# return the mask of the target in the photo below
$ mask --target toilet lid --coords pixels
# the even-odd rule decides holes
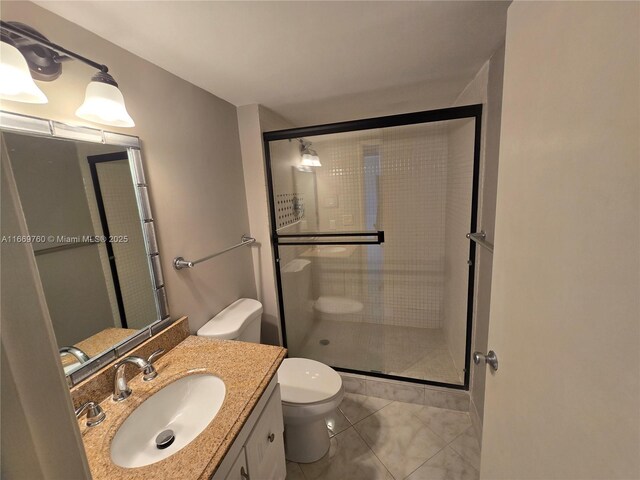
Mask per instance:
[[[299,404],[306,404],[319,402],[327,400],[339,393],[342,386],[342,381],[340,375],[327,365],[313,360],[302,358],[286,358],[278,370],[278,377],[281,388],[281,397],[283,402]]]

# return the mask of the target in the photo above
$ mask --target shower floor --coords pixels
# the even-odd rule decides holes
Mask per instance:
[[[377,372],[411,378],[457,384],[463,384],[462,371],[458,372],[455,366],[442,329],[435,329],[385,325],[370,323],[327,320],[316,320],[314,327],[298,347],[294,345],[289,346],[290,355],[311,358],[332,366],[367,372]]]

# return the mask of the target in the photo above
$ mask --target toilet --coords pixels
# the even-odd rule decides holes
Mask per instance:
[[[286,358],[278,370],[278,380],[280,385],[285,431],[285,453],[287,460],[300,463],[310,463],[321,459],[329,449],[330,443],[325,417],[339,405],[344,395],[342,380],[339,374],[325,364],[307,358]],[[209,321],[197,331],[197,336],[260,343],[262,304],[254,299],[239,299]]]

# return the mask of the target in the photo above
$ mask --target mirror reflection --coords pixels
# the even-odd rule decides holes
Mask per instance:
[[[70,373],[92,357],[108,349],[155,321],[158,317],[153,284],[127,151],[122,147],[2,132],[2,155],[8,157],[15,180],[30,237],[26,239],[32,246],[65,372]]]

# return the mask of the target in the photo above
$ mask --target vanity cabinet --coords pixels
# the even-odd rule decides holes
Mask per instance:
[[[284,456],[284,432],[282,408],[279,385],[275,389],[259,419],[252,431],[246,443],[245,447],[250,477],[254,480],[264,479],[269,480],[284,479],[286,475],[286,464]]]
[[[247,480],[248,476],[248,471],[246,457],[246,452],[243,446],[236,460],[233,464],[228,474],[225,478],[225,480]]]
[[[212,480],[284,480],[286,476],[286,465],[284,447],[284,430],[280,390],[276,377],[272,381],[261,398],[224,458],[214,476]]]

